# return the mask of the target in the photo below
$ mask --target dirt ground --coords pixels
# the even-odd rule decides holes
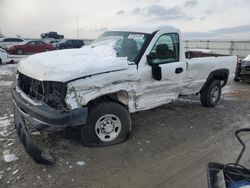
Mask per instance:
[[[238,128],[250,126],[250,84],[234,83],[224,88],[222,101],[216,108],[205,108],[200,105],[199,96],[182,98],[173,103],[150,110],[132,114],[133,132],[129,140],[124,143],[115,146],[100,148],[89,148],[81,146],[78,128],[66,130],[49,136],[45,142],[49,145],[57,159],[56,163],[52,166],[45,166],[34,163],[24,150],[14,130],[12,104],[10,93],[10,83],[14,80],[16,65],[1,65],[0,70],[0,134],[0,169],[0,188],[50,187],[99,188],[163,188],[168,187],[175,188],[200,188],[207,187],[206,163],[213,161],[225,163],[234,162],[241,148],[234,136],[234,131]],[[3,160],[3,152],[7,150],[19,159],[8,163]],[[250,168],[250,150],[247,150],[241,162]],[[245,135],[246,144],[250,144],[250,135]]]

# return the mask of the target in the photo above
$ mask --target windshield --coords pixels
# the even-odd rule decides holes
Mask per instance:
[[[117,53],[117,57],[127,57],[128,61],[134,62],[135,60],[138,56],[143,46],[149,35],[148,34],[129,32],[106,32],[103,34],[98,38],[92,44],[93,47],[106,45],[104,46],[111,46],[115,49]]]

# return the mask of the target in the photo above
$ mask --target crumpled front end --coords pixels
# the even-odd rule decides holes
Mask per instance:
[[[65,129],[67,127],[81,125],[86,123],[88,111],[86,107],[79,108],[71,110],[68,109],[64,101],[65,96],[63,83],[54,83],[42,82],[31,78],[26,76],[19,73],[17,80],[17,83],[12,84],[11,92],[13,100],[14,106],[14,116],[15,124],[17,131],[19,137],[27,152],[32,158],[36,162],[42,164],[52,164],[54,160],[53,160],[33,142],[30,135],[31,131],[56,131]]]

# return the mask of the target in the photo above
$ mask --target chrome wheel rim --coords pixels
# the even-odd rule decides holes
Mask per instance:
[[[107,114],[102,116],[97,120],[97,121],[95,125],[95,131],[97,136],[101,141],[105,142],[109,142],[115,140],[119,135],[121,131],[121,127],[122,127],[120,119],[115,115],[111,114]]]
[[[218,87],[214,87],[211,92],[211,100],[213,103],[216,102],[219,96],[219,88]]]

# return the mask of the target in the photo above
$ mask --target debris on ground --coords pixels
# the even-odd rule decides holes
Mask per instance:
[[[84,166],[86,163],[83,161],[78,161],[76,164],[80,166]]]
[[[4,161],[8,163],[11,162],[15,161],[19,159],[15,154],[11,154],[10,151],[11,150],[7,150],[3,151],[3,153]]]
[[[19,171],[19,169],[16,170],[11,173],[14,175],[18,173]]]

